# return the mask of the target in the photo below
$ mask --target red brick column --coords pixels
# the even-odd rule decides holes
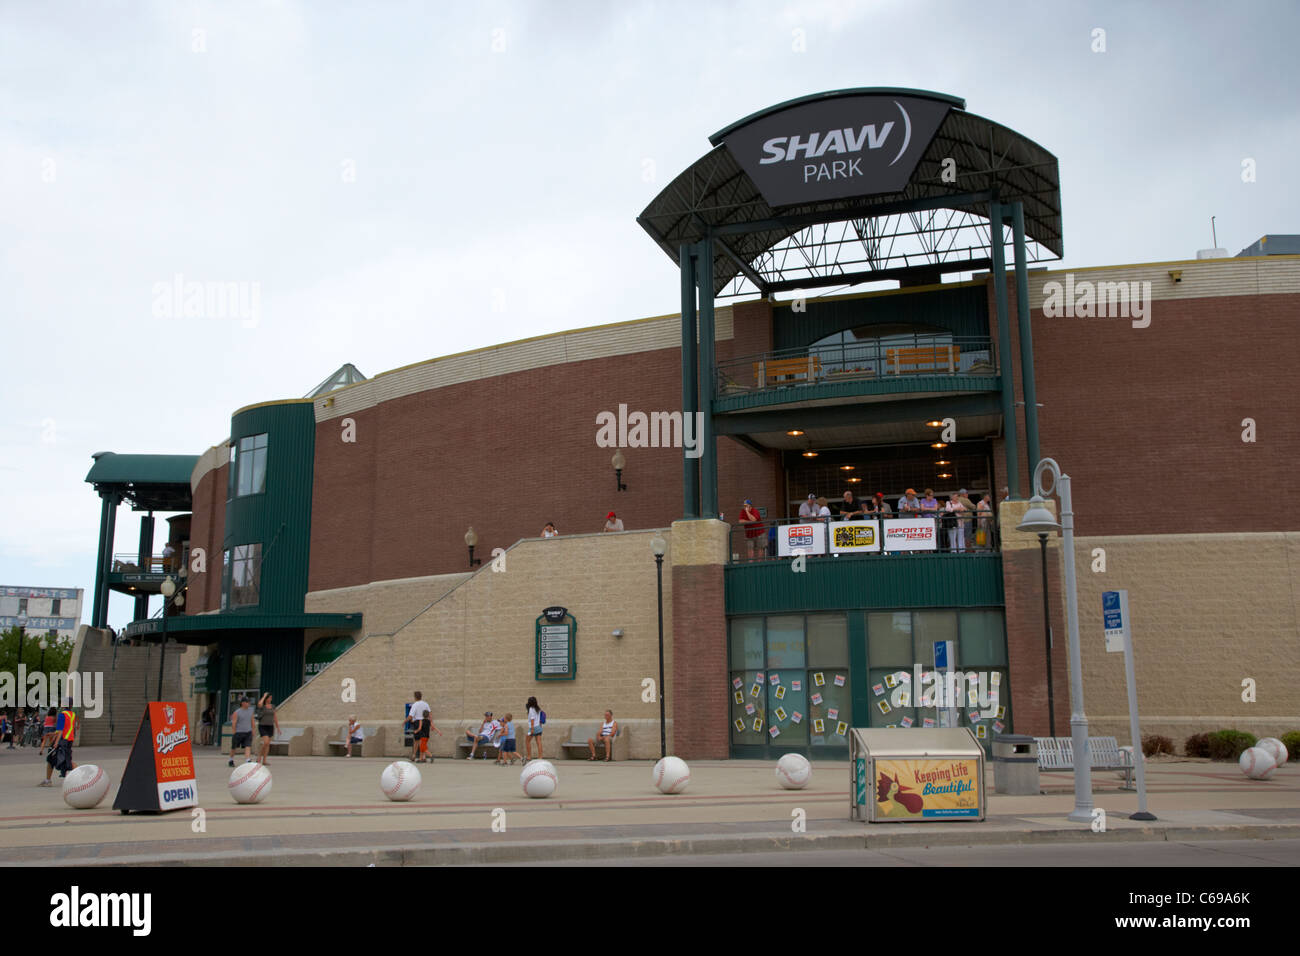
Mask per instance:
[[[674,522],[672,536],[672,669],[666,691],[673,722],[668,751],[686,759],[723,759],[729,757],[729,725],[727,648],[723,564],[727,542],[727,526],[717,520]]]

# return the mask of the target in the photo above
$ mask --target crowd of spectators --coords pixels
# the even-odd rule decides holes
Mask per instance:
[[[799,508],[798,517],[802,521],[866,520],[878,518],[937,518],[941,532],[940,549],[956,552],[991,549],[993,537],[993,507],[991,494],[983,494],[976,503],[964,488],[949,494],[946,501],[941,501],[931,488],[925,488],[920,498],[915,488],[908,488],[893,506],[882,491],[861,499],[850,489],[834,502],[810,492]],[[750,500],[746,498],[738,522],[744,528],[750,558],[767,553],[766,526]]]

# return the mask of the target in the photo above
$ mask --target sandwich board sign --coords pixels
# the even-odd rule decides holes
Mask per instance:
[[[186,703],[181,702],[150,702],[147,706],[133,744],[113,806],[123,814],[131,812],[162,812],[198,805],[196,776]]]

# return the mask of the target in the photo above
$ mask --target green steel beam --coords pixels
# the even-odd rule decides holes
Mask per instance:
[[[702,434],[698,436],[701,494],[701,516],[712,517],[718,513],[718,478],[717,447],[709,405],[715,392],[715,324],[713,278],[713,240],[707,237],[698,244],[699,333],[698,367],[699,371],[699,394],[704,412]]]
[[[1023,205],[1018,200],[1012,206],[1015,272],[1022,386],[1025,404],[1025,417],[1028,466],[1031,470],[1036,467],[1040,457],[1036,393],[1027,272],[1027,259],[1024,224]]]
[[[698,390],[698,357],[696,349],[696,277],[694,245],[684,243],[680,249],[679,265],[681,282],[681,336],[682,404],[683,421],[694,420],[694,413],[700,410],[700,398]],[[699,459],[687,457],[683,448],[683,517],[696,518],[700,515]]]
[[[1010,349],[1010,328],[1005,269],[1004,232],[1002,206],[995,198],[989,204],[990,241],[993,260],[992,274],[994,285],[998,336],[999,368],[1001,375],[1001,401],[1006,458],[1006,478],[1011,499],[1020,499],[1020,471],[1017,450],[1017,420],[1015,415],[1013,370],[1014,364]]]
[[[867,204],[835,210],[833,221],[844,221],[862,218],[875,218],[901,213],[979,205],[991,201],[993,195],[991,191],[976,192],[922,199],[913,199],[881,204]],[[786,230],[807,225],[817,225],[827,222],[827,212],[819,212],[716,226],[711,230],[714,237],[772,230]]]
[[[111,550],[108,540],[108,528],[110,509],[111,493],[101,492],[101,521],[98,545],[96,574],[92,605],[91,627],[101,627],[105,615],[103,605],[104,598],[107,592],[106,581],[108,570],[112,565],[105,558],[106,551]]]
[[[982,394],[927,398],[889,402],[879,402],[767,410],[759,412],[714,415],[715,434],[734,436],[787,430],[792,427],[838,427],[847,425],[887,423],[912,420],[923,421],[938,418],[997,414],[1000,408],[1000,396],[992,392]]]

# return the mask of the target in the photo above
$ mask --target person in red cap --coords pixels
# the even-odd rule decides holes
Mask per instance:
[[[622,521],[616,517],[616,513],[612,511],[607,514],[607,519],[604,526],[603,531],[608,532],[620,532],[624,531],[624,527]]]
[[[878,513],[883,516],[892,514],[892,509],[882,492],[876,492],[875,497]]]

